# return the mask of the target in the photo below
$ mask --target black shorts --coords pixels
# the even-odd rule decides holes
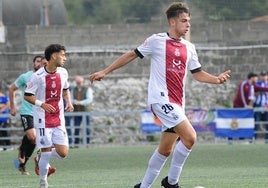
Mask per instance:
[[[34,128],[33,117],[34,116],[28,115],[21,115],[22,127],[23,125],[24,131],[26,131],[30,129]]]
[[[164,131],[164,132],[175,133],[177,132],[174,131],[174,127],[170,128],[169,128]]]

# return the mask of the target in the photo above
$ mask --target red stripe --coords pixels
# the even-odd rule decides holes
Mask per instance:
[[[177,41],[170,40],[166,40],[166,82],[168,91],[169,101],[177,104],[182,105],[183,101],[183,87],[183,80],[185,76],[186,70],[186,64],[187,56],[186,45],[183,44]]]
[[[61,93],[61,81],[60,74],[56,73],[55,74],[51,74],[47,75],[45,79],[46,83],[46,94],[45,92],[46,103],[50,104],[56,108],[56,112],[52,113],[45,112],[45,126],[48,128],[59,126],[60,126],[60,115],[59,104]]]

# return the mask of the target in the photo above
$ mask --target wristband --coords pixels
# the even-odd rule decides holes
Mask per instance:
[[[43,102],[39,100],[35,100],[35,105],[41,107],[41,106]]]

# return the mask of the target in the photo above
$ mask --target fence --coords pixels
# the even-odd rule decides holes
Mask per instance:
[[[159,135],[159,131],[153,132],[147,131],[143,131],[141,115],[143,111],[138,110],[136,111],[120,111],[86,112],[69,112],[65,113],[66,121],[66,126],[71,143],[70,144],[71,147],[86,147],[90,144],[105,144],[109,143],[124,144],[135,144],[148,141],[148,139],[153,140],[155,135],[156,139]],[[215,126],[211,117],[205,113],[212,113],[209,111],[199,109],[199,111],[193,112],[194,110],[186,111],[187,116],[191,121],[197,131],[199,137],[201,137],[209,133],[212,133],[213,140],[215,141]],[[17,147],[20,143],[23,135],[23,130],[19,123],[15,124],[13,119],[11,123],[5,126],[0,126],[0,133],[9,133],[6,135],[1,134],[0,141],[1,142],[0,147],[5,149]],[[258,135],[268,134],[268,130],[255,130],[253,134]],[[254,108],[254,112],[268,112],[267,108]],[[81,126],[75,126],[75,118],[81,117]],[[268,121],[254,121],[255,125],[258,124],[267,125]],[[10,117],[9,115],[1,114],[0,117]],[[197,113],[198,118],[194,117],[193,113]],[[80,134],[73,134],[76,130]],[[204,123],[210,126],[205,127]],[[77,139],[78,143],[73,143]],[[10,141],[7,145],[5,141]],[[17,121],[21,118],[17,117]],[[89,121],[86,119],[89,118]]]
[[[66,127],[68,134],[70,143],[70,147],[86,147],[90,144],[117,143],[118,144],[135,143],[141,140],[147,141],[146,140],[147,135],[142,134],[140,130],[140,115],[141,111],[119,111],[87,112],[65,112]],[[17,147],[20,145],[23,133],[24,134],[22,126],[20,126],[20,123],[14,123],[14,118],[16,121],[20,121],[20,117],[12,117],[7,114],[1,114],[0,117],[8,117],[13,119],[10,123],[4,126],[0,126],[0,132],[2,133],[7,131],[8,135],[0,135],[0,148],[7,149]],[[75,126],[76,118],[80,118],[81,122],[81,126]],[[6,145],[5,141],[9,141],[11,145]],[[79,143],[73,142],[77,139]],[[87,121],[88,116],[90,121],[88,123]],[[76,130],[79,134],[75,134]]]
[[[106,111],[98,112],[94,111],[90,112],[66,112],[65,115],[66,123],[66,127],[69,137],[70,147],[78,147],[82,146],[85,147],[90,144],[94,144],[115,143],[124,144],[127,142],[134,143],[142,137],[147,137],[141,134],[140,128],[141,124],[140,118],[141,111],[128,111]]]

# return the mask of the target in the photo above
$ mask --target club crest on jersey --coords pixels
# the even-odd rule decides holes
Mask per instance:
[[[52,81],[52,85],[51,86],[52,88],[56,88],[56,82],[54,81]]]
[[[180,50],[177,48],[175,48],[175,50],[174,55],[178,57],[180,56]]]

